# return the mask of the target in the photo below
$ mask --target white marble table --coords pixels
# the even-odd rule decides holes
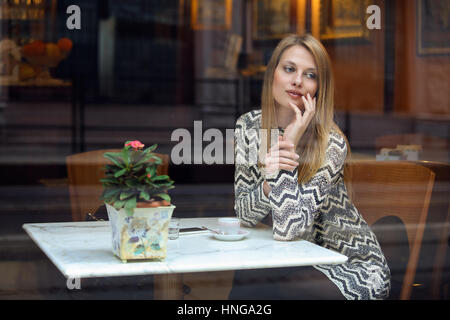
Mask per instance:
[[[250,234],[241,241],[218,241],[209,233],[186,235],[182,235],[176,240],[169,240],[167,256],[164,261],[152,261],[123,263],[111,252],[111,235],[109,222],[66,222],[56,223],[24,224],[23,228],[67,279],[81,278],[144,275],[152,274],[166,276],[185,273],[250,269],[314,265],[323,264],[338,264],[346,261],[348,257],[303,240],[284,242],[273,240],[271,228],[261,224],[254,228],[248,228]],[[181,227],[200,226],[217,227],[217,218],[191,218],[181,220]],[[165,278],[165,286],[171,286],[181,278]]]

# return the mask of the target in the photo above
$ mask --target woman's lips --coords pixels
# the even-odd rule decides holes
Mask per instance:
[[[302,96],[302,94],[294,91],[286,91],[290,97],[292,97],[294,99],[300,99]]]

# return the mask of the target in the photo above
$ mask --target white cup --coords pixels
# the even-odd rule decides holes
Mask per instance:
[[[218,224],[221,231],[226,235],[234,235],[239,233],[240,227],[240,220],[237,218],[219,218],[218,220]]]

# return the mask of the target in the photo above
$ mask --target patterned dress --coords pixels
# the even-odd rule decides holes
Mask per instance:
[[[326,275],[339,289],[346,299],[383,299],[389,297],[390,287],[390,271],[376,237],[348,197],[343,178],[343,169],[347,151],[345,139],[337,132],[330,132],[324,164],[308,183],[298,184],[298,168],[293,171],[282,170],[270,177],[265,177],[272,190],[267,198],[263,191],[264,178],[256,161],[262,139],[261,122],[261,110],[254,110],[241,116],[236,123],[235,136],[235,212],[245,226],[253,226],[271,214],[273,223],[273,236],[275,240],[287,241],[301,239],[309,241],[338,252],[348,257],[347,263],[336,265],[318,265],[313,267]]]

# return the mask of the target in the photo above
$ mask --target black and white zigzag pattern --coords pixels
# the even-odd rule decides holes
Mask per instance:
[[[324,164],[310,181],[304,184],[298,184],[298,170],[290,171],[280,170],[276,177],[267,180],[272,189],[267,198],[263,191],[263,177],[255,161],[251,161],[258,153],[261,142],[259,131],[261,124],[261,110],[255,110],[241,116],[236,123],[235,140],[235,212],[245,226],[254,226],[269,214],[272,214],[274,239],[284,241],[302,238],[348,256],[348,261],[340,265],[323,265],[314,267],[324,273],[340,290],[347,299],[381,299],[389,297],[390,287],[390,271],[376,237],[348,197],[343,178],[343,167],[347,152],[346,140],[336,132],[330,133]]]

